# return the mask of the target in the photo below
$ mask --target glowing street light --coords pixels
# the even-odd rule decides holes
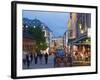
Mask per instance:
[[[33,27],[36,28],[36,26]]]

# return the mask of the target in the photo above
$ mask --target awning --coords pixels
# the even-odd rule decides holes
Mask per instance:
[[[90,45],[90,42],[86,43],[88,42],[82,42],[85,41],[87,39],[91,39],[85,35],[86,36],[82,36],[82,37],[70,40],[69,38],[68,43],[69,44],[79,44]]]

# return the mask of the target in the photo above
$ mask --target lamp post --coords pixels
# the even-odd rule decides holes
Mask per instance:
[[[91,37],[91,28],[88,28],[88,37]]]
[[[33,27],[36,28],[35,24]]]

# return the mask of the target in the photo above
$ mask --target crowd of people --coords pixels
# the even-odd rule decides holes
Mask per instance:
[[[41,65],[43,62],[43,58],[45,62],[45,64],[48,64],[48,56],[50,56],[46,53],[44,54],[39,51],[38,51],[34,53],[28,53],[28,52],[25,54],[23,54],[23,63],[25,66],[26,64],[29,69],[31,63],[32,64],[34,61],[34,64],[38,64],[40,62]]]
[[[84,62],[82,63],[86,62],[89,62],[90,64],[91,54],[91,50],[89,45],[79,45],[77,46],[73,45],[73,46],[65,48],[65,52],[67,57],[68,57],[68,62],[72,63],[75,62]]]
[[[48,59],[50,54],[53,54],[55,56],[51,59],[53,59],[52,62],[54,59],[54,68],[56,64],[59,66],[61,65],[59,64],[63,62],[64,64],[64,66],[74,66],[72,65],[76,62],[80,62],[84,63],[85,66],[85,62],[88,62],[90,65],[91,55],[91,51],[90,46],[86,46],[82,45],[83,46],[78,46],[72,45],[74,46],[70,46],[64,47],[63,52],[65,55],[62,57],[58,57],[60,56],[56,57],[57,55],[56,56],[57,52],[55,49],[55,52],[51,53],[47,54],[49,53],[45,53],[45,54],[40,51],[36,51],[35,53],[27,53],[25,54],[24,52],[23,59],[23,64],[28,66],[26,67],[29,68],[30,66],[30,64],[34,63],[34,65],[37,64],[48,64]],[[79,63],[78,65],[80,65]]]
[[[91,53],[90,46],[80,46],[82,47],[78,46],[76,50],[74,51],[73,52],[74,59],[77,60],[90,61],[90,57]]]
[[[78,66],[82,65],[86,65],[90,64],[90,59],[91,55],[90,46],[88,45],[89,46],[85,45],[78,46],[72,45],[74,46],[70,46],[64,47],[64,52],[65,56],[61,57],[63,56],[54,57],[56,58],[55,61],[56,67],[60,67],[62,62],[63,63],[65,64],[62,66],[71,66],[78,65]],[[57,52],[56,53],[57,55]],[[77,63],[77,64],[76,65],[76,63]]]

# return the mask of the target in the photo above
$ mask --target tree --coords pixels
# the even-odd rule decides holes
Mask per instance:
[[[42,50],[47,48],[47,45],[45,40],[44,33],[42,30],[42,28],[37,26],[38,27],[33,28],[35,27],[28,27],[28,29],[27,29],[30,34],[32,34],[36,41],[37,48],[38,50]]]

